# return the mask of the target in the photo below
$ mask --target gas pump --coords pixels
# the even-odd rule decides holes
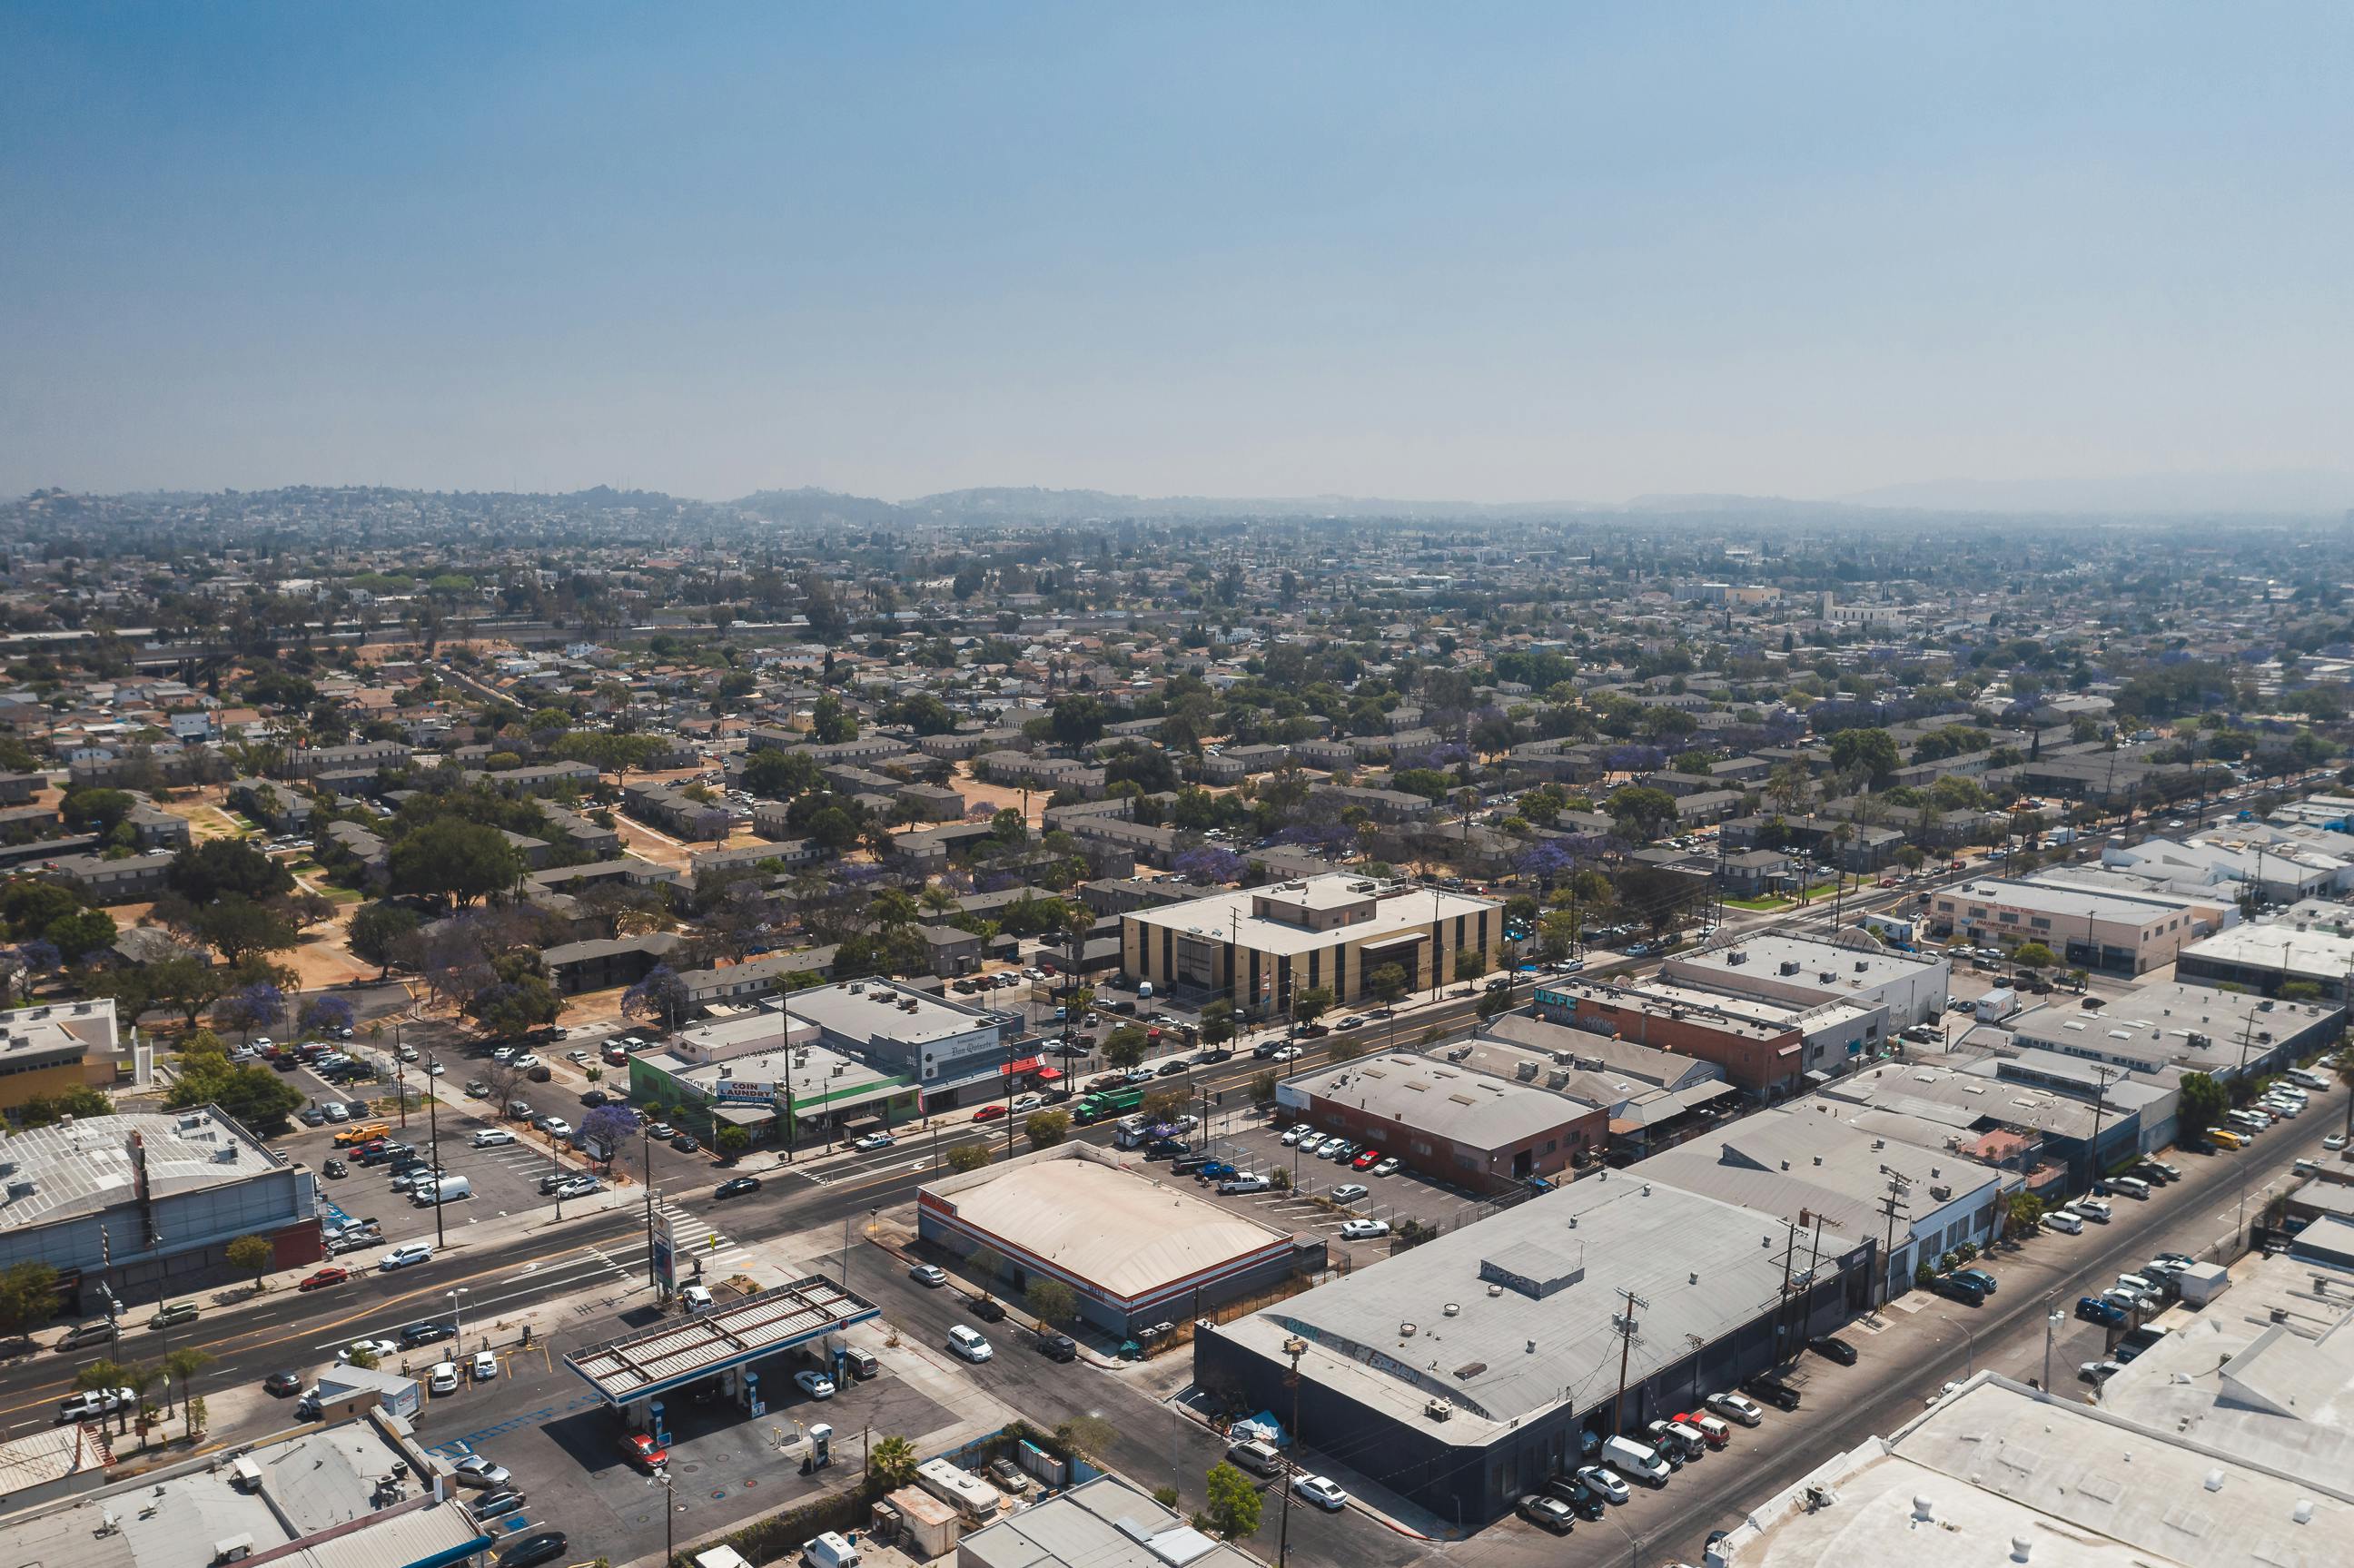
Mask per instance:
[[[829,1424],[812,1424],[808,1430],[809,1446],[803,1461],[802,1473],[809,1474],[831,1466],[831,1443],[832,1429]]]
[[[766,1414],[767,1407],[759,1391],[759,1373],[748,1372],[743,1374],[743,1404],[751,1417],[758,1418]]]
[[[670,1441],[670,1436],[666,1429],[664,1415],[664,1404],[660,1401],[652,1401],[649,1407],[649,1426],[657,1446],[666,1447]]]

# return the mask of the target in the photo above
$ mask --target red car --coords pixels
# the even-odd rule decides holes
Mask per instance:
[[[1710,1422],[1704,1420],[1702,1415],[1691,1413],[1681,1413],[1673,1417],[1674,1421],[1700,1432],[1708,1447],[1712,1449],[1720,1449],[1726,1446],[1729,1437],[1721,1421]]]
[[[1384,1157],[1379,1149],[1368,1146],[1351,1161],[1352,1169],[1359,1171],[1369,1170]]]
[[[623,1456],[631,1462],[649,1471],[666,1464],[669,1457],[666,1447],[658,1446],[652,1436],[645,1434],[628,1434],[621,1438],[619,1446]]]
[[[1001,1102],[993,1102],[981,1106],[975,1110],[971,1119],[977,1122],[990,1120],[1003,1117],[1006,1113],[1006,1107]]]
[[[304,1292],[343,1283],[349,1278],[349,1271],[343,1266],[330,1266],[322,1267],[300,1282],[297,1288]]]

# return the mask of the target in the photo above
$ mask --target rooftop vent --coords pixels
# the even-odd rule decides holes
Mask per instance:
[[[1451,1318],[1458,1315],[1460,1310],[1459,1303],[1448,1302],[1443,1305],[1443,1315]]]
[[[2009,1562],[2024,1564],[2030,1562],[2032,1543],[2028,1538],[2015,1537],[2011,1539]]]

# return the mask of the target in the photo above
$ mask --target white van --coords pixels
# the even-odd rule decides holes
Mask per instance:
[[[472,1194],[470,1178],[462,1176],[451,1175],[441,1177],[438,1182],[421,1183],[412,1192],[411,1200],[415,1206],[422,1208],[434,1207],[437,1202],[446,1204],[471,1198]]]
[[[858,1568],[861,1559],[857,1549],[844,1537],[837,1532],[827,1531],[805,1542],[801,1550],[802,1561],[811,1568]]]
[[[2107,1179],[2106,1185],[2114,1191],[2122,1192],[2137,1200],[2147,1201],[2150,1195],[2151,1190],[2149,1183],[2141,1178],[2130,1176],[2118,1176]]]
[[[2079,1214],[2063,1208],[2042,1216],[2041,1224],[2055,1231],[2072,1235],[2081,1234],[2084,1228],[2084,1221]]]
[[[1663,1488],[1672,1473],[1672,1467],[1650,1447],[1624,1436],[1613,1436],[1603,1443],[1600,1463],[1629,1478],[1638,1480],[1655,1489]]]
[[[1261,1441],[1251,1440],[1232,1445],[1226,1452],[1225,1459],[1239,1467],[1263,1477],[1273,1477],[1282,1469],[1280,1455],[1270,1446]]]
[[[988,1340],[975,1330],[964,1325],[953,1325],[948,1331],[948,1347],[969,1362],[979,1363],[991,1359],[993,1351]]]

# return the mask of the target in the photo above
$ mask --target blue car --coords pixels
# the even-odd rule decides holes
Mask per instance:
[[[1201,1166],[1196,1174],[1205,1179],[1215,1180],[1226,1178],[1237,1174],[1237,1169],[1229,1163],[1213,1160]]]
[[[2080,1298],[2074,1309],[2077,1319],[2107,1326],[2119,1326],[2126,1321],[2126,1313],[2115,1304],[2088,1296]]]

